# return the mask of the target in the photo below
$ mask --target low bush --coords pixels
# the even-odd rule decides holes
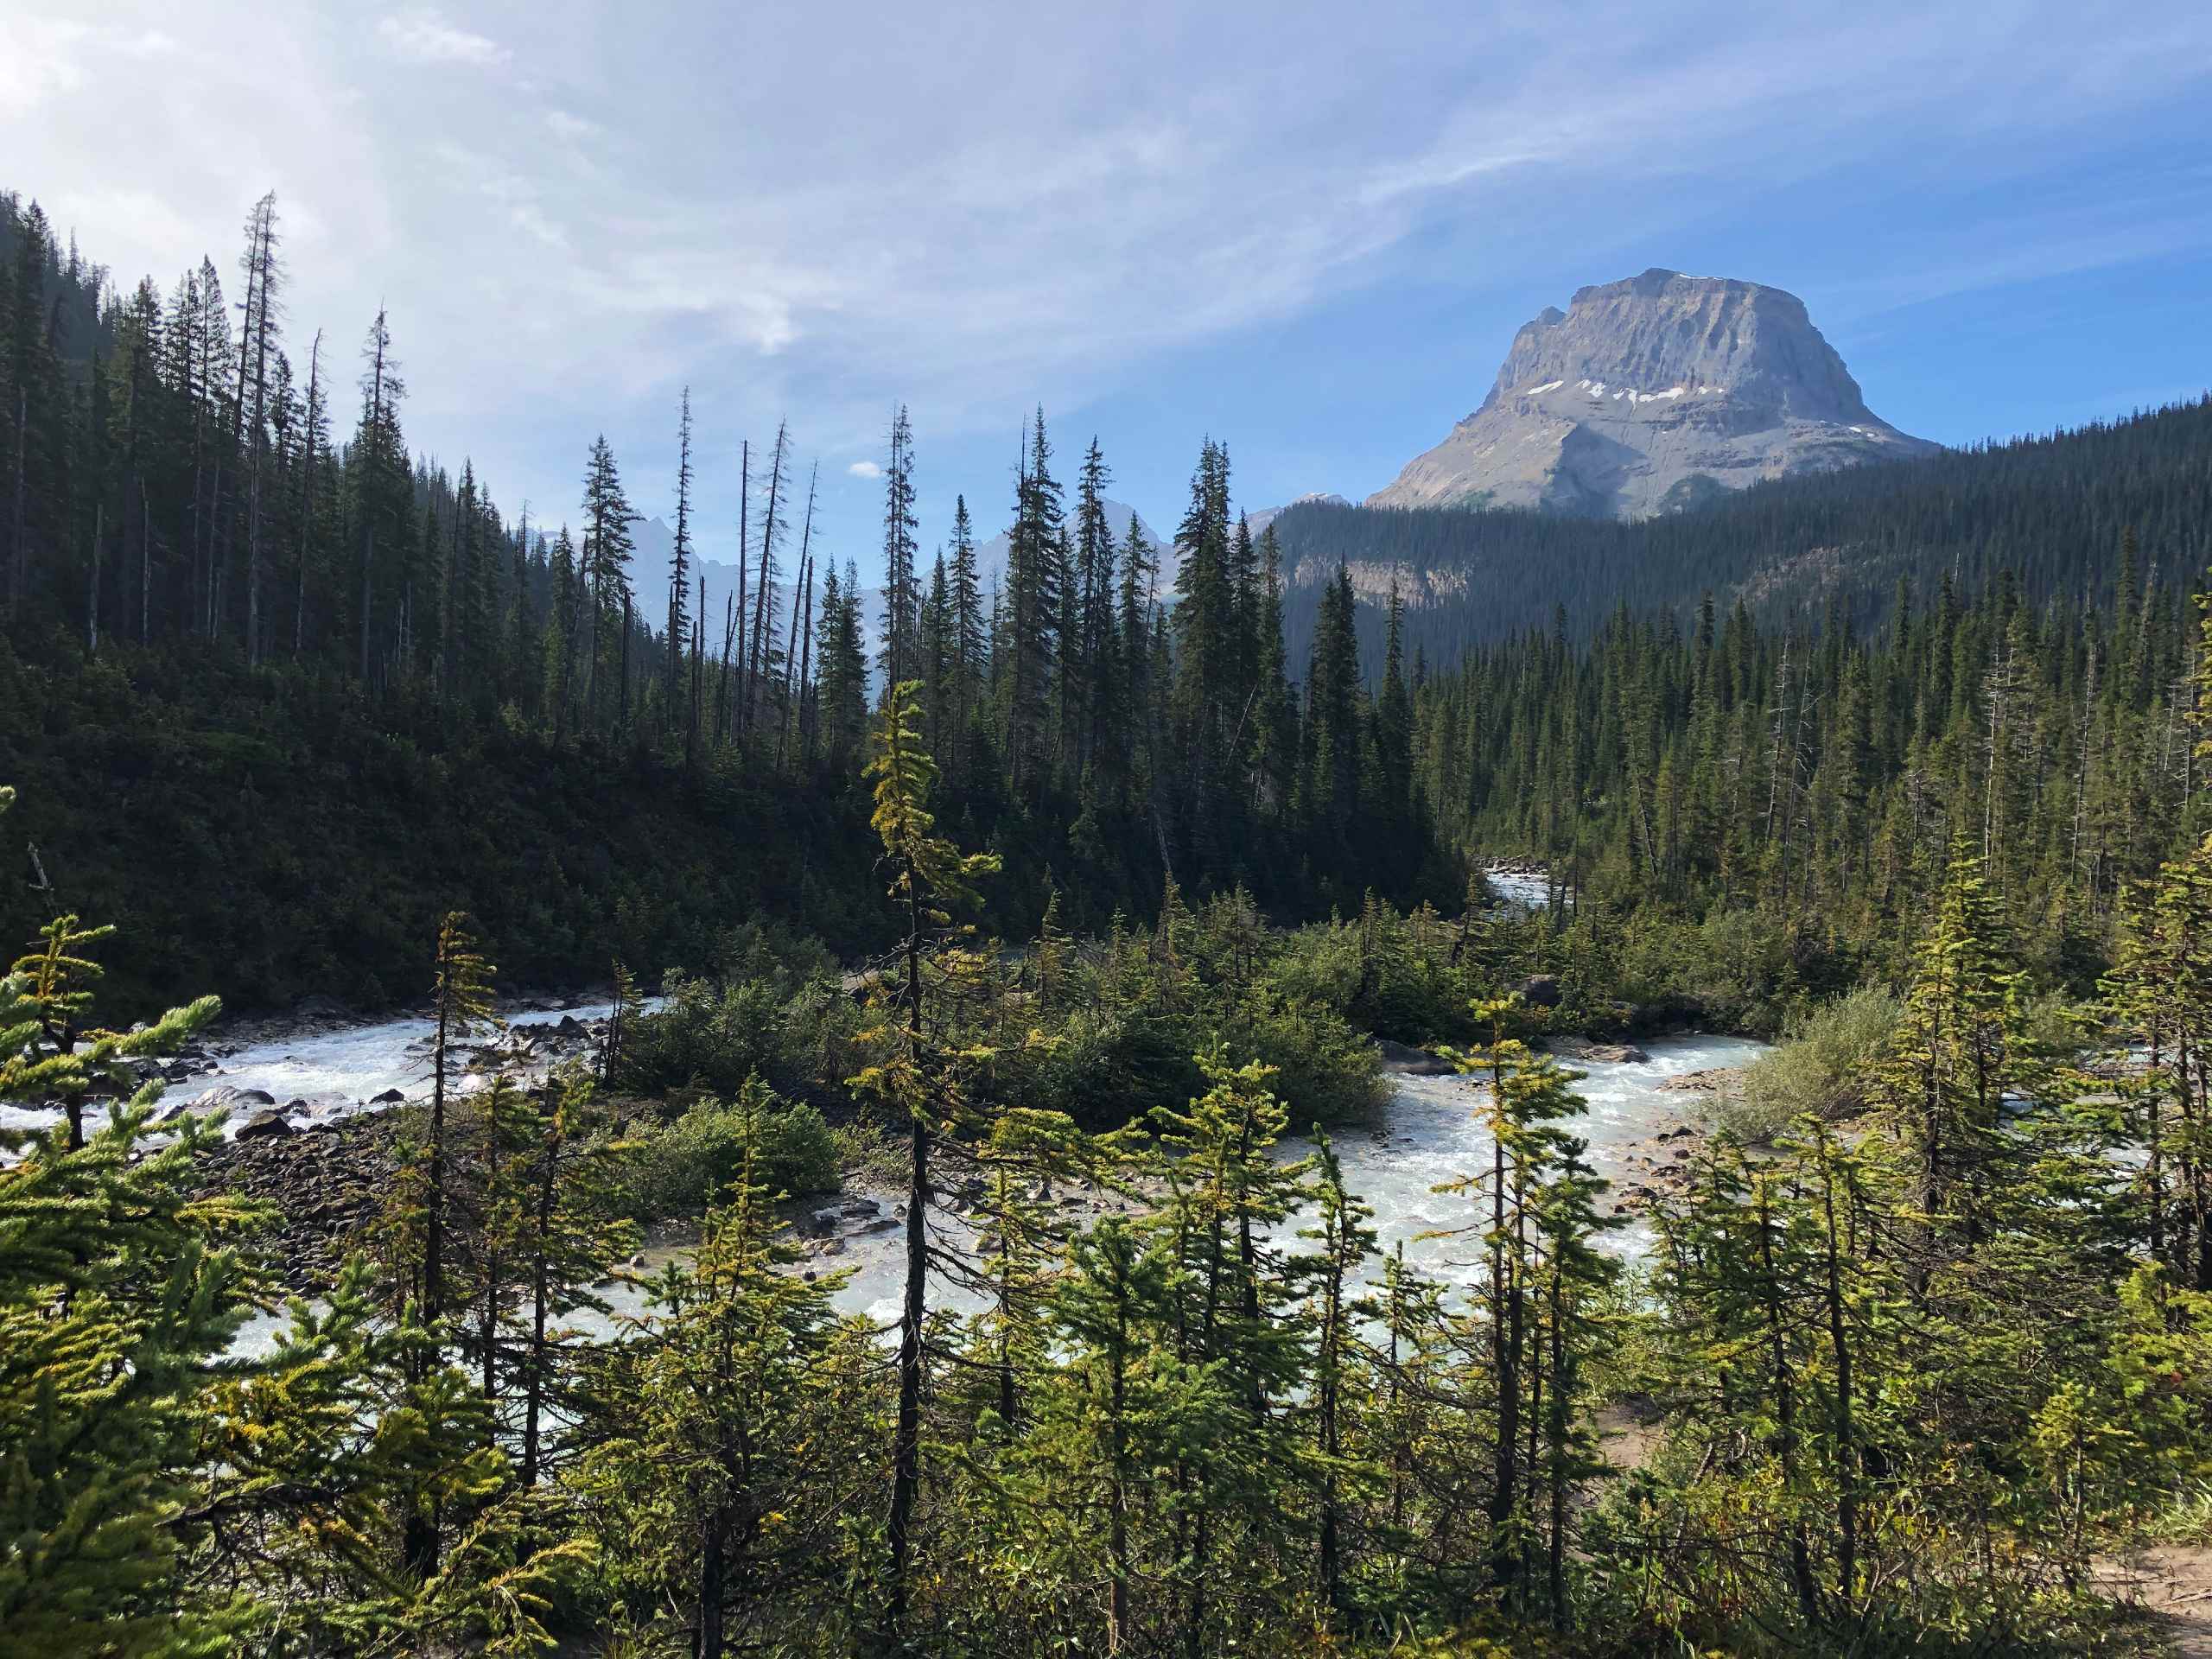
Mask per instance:
[[[772,1193],[798,1195],[830,1191],[838,1185],[841,1164],[838,1141],[819,1111],[807,1102],[786,1103],[756,1078],[746,1081],[729,1104],[710,1096],[696,1100],[675,1120],[645,1135],[632,1156],[627,1185],[630,1212],[641,1220],[701,1214],[741,1173],[748,1148],[756,1157],[755,1178]]]
[[[1746,1139],[1766,1139],[1807,1113],[1831,1120],[1849,1116],[1863,1105],[1870,1069],[1893,1034],[1901,1014],[1900,1001],[1884,988],[1867,986],[1825,1005],[1793,1023],[1781,1045],[1747,1066],[1742,1097],[1715,1108],[1722,1123]]]

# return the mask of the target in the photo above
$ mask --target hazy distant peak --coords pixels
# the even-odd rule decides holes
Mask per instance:
[[[1251,534],[1256,537],[1283,512],[1292,507],[1306,505],[1351,505],[1351,502],[1340,493],[1317,491],[1304,493],[1281,505],[1249,510],[1245,516]]]

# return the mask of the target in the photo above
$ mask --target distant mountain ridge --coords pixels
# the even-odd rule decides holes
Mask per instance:
[[[1939,447],[1902,432],[1869,410],[1859,385],[1795,295],[1753,282],[1689,276],[1656,268],[1630,279],[1578,289],[1566,312],[1549,307],[1518,331],[1484,402],[1440,443],[1414,460],[1367,505],[1395,507],[1461,505],[1525,508],[1583,517],[1642,518],[1694,506],[1757,481],[1929,454]]]
[[[2124,533],[2139,542],[2138,582],[2202,583],[2212,550],[2212,395],[2126,419],[1963,449],[1936,448],[1893,465],[1807,473],[1725,493],[1700,509],[1635,522],[1471,506],[1410,509],[1306,505],[1285,511],[1274,525],[1284,552],[1289,660],[1303,666],[1320,589],[1344,566],[1360,599],[1359,627],[1370,671],[1379,665],[1382,601],[1395,581],[1406,604],[1407,645],[1438,664],[1532,629],[1586,640],[1621,614],[1670,615],[1685,626],[1708,592],[1724,613],[1739,600],[1763,621],[1816,623],[1834,604],[1841,621],[1864,630],[1884,621],[1902,582],[1916,607],[1930,604],[1946,580],[1962,592],[2007,579],[2031,607],[2055,595],[2107,601],[2114,592]]]

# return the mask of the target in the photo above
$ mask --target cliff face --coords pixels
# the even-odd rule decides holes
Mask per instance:
[[[1414,461],[1367,505],[1404,507],[1475,502],[1586,515],[1639,518],[1694,505],[1713,493],[1764,479],[1925,453],[1936,446],[1904,434],[1868,410],[1857,383],[1793,295],[1759,284],[1652,270],[1631,279],[1579,289],[1566,313],[1551,307],[1518,331],[1488,397],[1441,443]]]

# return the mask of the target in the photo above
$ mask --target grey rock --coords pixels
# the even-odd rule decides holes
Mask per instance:
[[[1900,432],[1868,410],[1859,385],[1793,294],[1760,284],[1652,269],[1637,276],[1578,290],[1566,313],[1550,307],[1519,331],[1483,404],[1366,505],[1397,507],[1470,504],[1631,519],[1681,510],[1763,480],[1933,453],[1938,446]]]
[[[404,1097],[401,1090],[396,1088],[390,1088],[371,1097],[368,1103],[374,1105],[390,1105],[402,1103]]]
[[[881,1206],[878,1201],[871,1198],[855,1198],[844,1201],[838,1208],[838,1213],[846,1217],[874,1217],[880,1213]]]
[[[241,1141],[289,1137],[296,1132],[278,1109],[268,1109],[255,1113],[238,1128],[236,1138]]]
[[[1531,1006],[1548,1008],[1559,1006],[1562,999],[1562,992],[1556,978],[1549,975],[1537,975],[1522,981],[1515,988],[1518,995]]]
[[[1545,1039],[1545,1047],[1554,1055],[1568,1060],[1607,1064],[1646,1063],[1650,1058],[1645,1051],[1631,1044],[1608,1044],[1574,1035],[1557,1035]]]
[[[1438,1077],[1454,1075],[1456,1067],[1433,1054],[1411,1046],[1384,1039],[1376,1041],[1384,1070],[1398,1075],[1417,1077]]]

